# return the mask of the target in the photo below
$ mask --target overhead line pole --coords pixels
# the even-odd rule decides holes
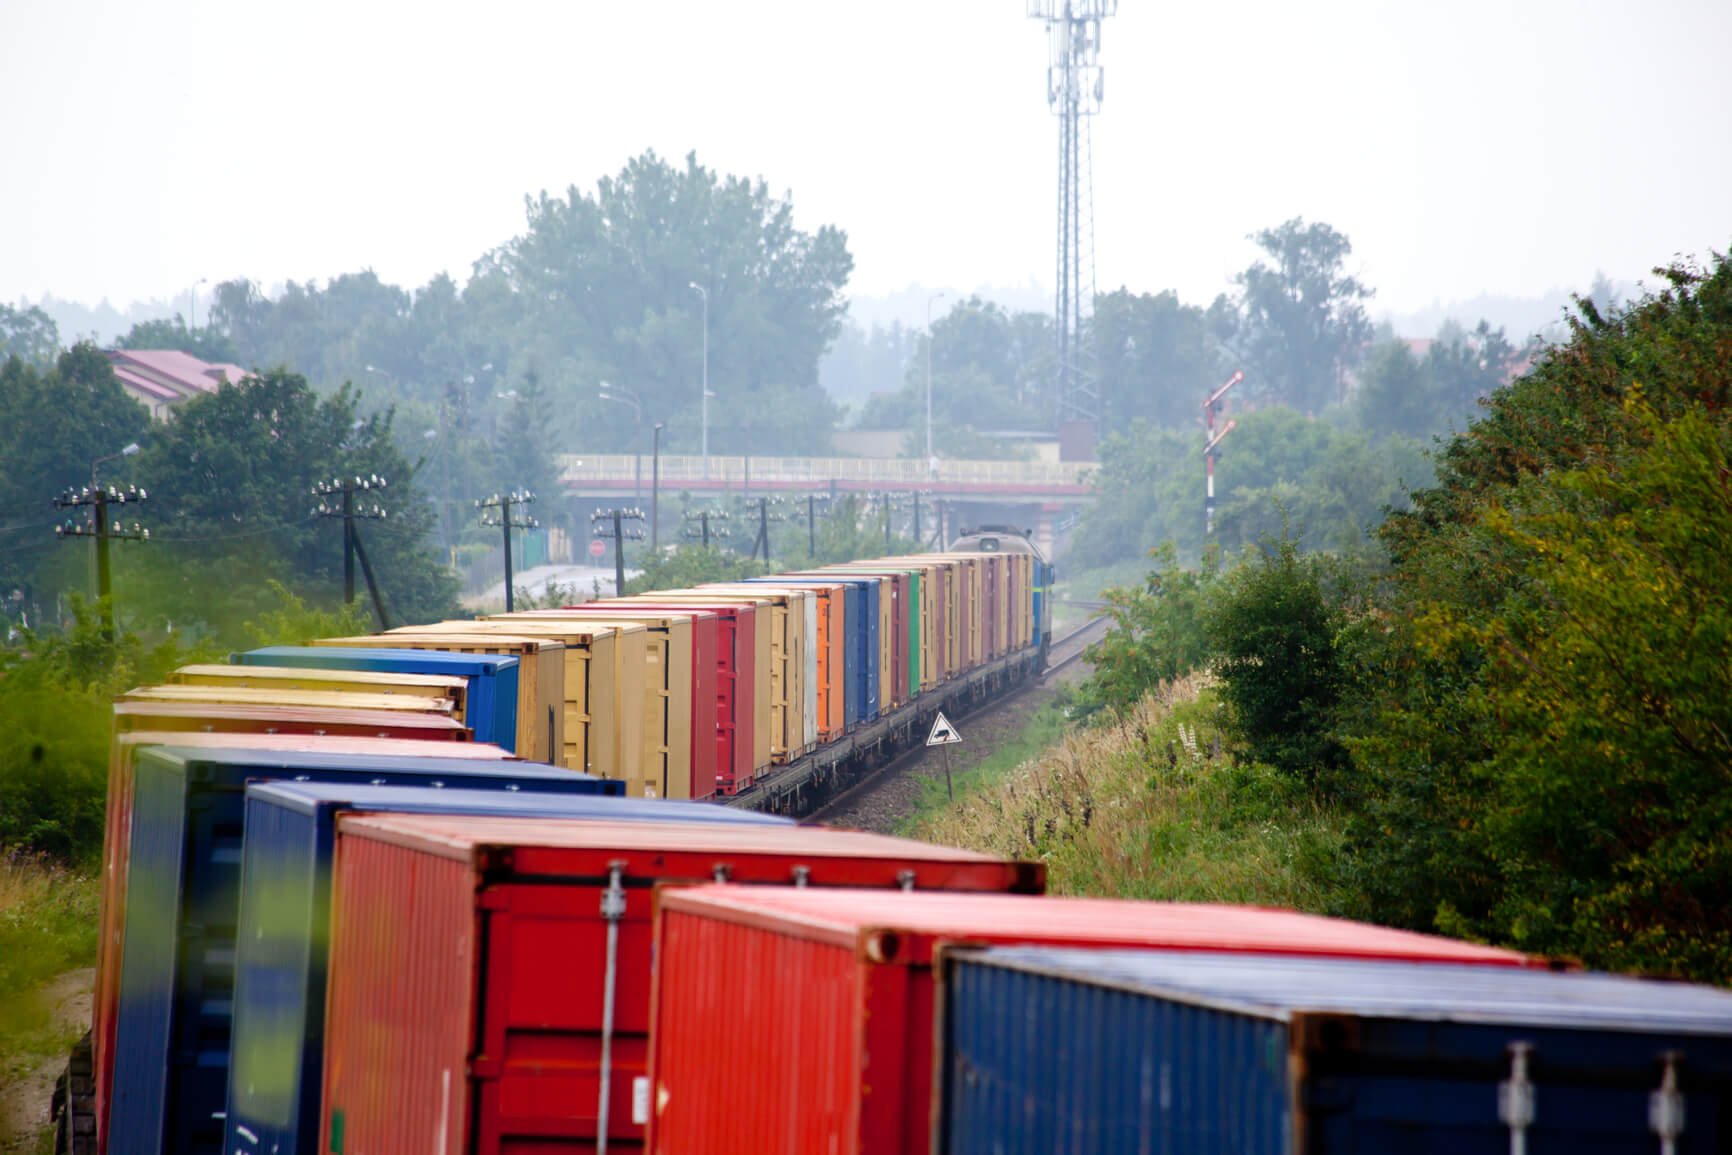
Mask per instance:
[[[540,523],[533,517],[514,518],[512,512],[513,506],[520,506],[536,502],[536,495],[527,491],[513,491],[503,495],[497,494],[475,503],[478,510],[487,511],[497,510],[496,514],[484,512],[481,517],[481,525],[501,528],[504,559],[506,613],[514,612],[514,583],[511,533],[513,529],[537,528]]]
[[[318,518],[342,518],[344,591],[345,606],[355,601],[355,557],[359,542],[358,531],[355,525],[356,519],[385,520],[388,513],[375,502],[359,508],[355,501],[356,492],[369,493],[387,488],[387,480],[375,474],[367,477],[336,478],[329,482],[322,482],[312,487],[312,495],[320,499],[313,512]],[[382,624],[386,620],[386,614],[375,587],[369,582],[375,608]],[[334,499],[340,496],[340,504],[328,504],[326,499]]]
[[[111,523],[109,519],[109,504],[139,503],[148,499],[148,492],[133,485],[126,488],[90,486],[79,490],[67,489],[52,502],[57,509],[87,508],[92,511],[87,522],[81,523],[70,518],[55,528],[56,537],[63,539],[88,537],[94,539],[99,607],[105,641],[113,642],[115,635],[115,621],[113,611],[109,544],[111,540],[149,541],[150,533],[136,522],[126,528],[117,520]]]

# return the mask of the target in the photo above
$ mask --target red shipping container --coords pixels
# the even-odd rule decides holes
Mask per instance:
[[[730,1150],[755,1152],[911,1153],[929,1151],[935,1038],[933,960],[940,946],[1010,944],[1137,947],[1392,959],[1515,966],[1530,961],[1516,952],[1289,911],[1246,907],[999,895],[912,894],[705,886],[663,891],[658,897],[651,1084],[653,1090],[652,1151],[672,1153],[714,1149],[720,1135]],[[776,976],[774,983],[740,984],[731,980],[743,971]]]
[[[752,603],[725,604],[681,602],[676,591],[659,598],[655,594],[591,603],[599,606],[689,612],[698,609],[717,614],[717,750],[715,787],[701,795],[694,789],[694,797],[705,797],[715,793],[732,795],[751,786],[754,780],[754,756],[756,709],[756,651],[750,639],[754,637],[756,605]]]
[[[589,1151],[599,1133],[604,1046],[610,1052],[607,1133],[613,1146],[641,1146],[648,1100],[633,1095],[647,1065],[653,935],[652,886],[727,878],[739,883],[1038,892],[1044,881],[1043,867],[877,835],[812,827],[739,827],[412,815],[341,817],[334,871],[322,1150],[379,1155],[449,1151],[496,1155],[533,1150]],[[751,962],[717,980],[731,992],[777,989],[792,977]],[[617,930],[611,1043],[604,1043],[610,926]]]

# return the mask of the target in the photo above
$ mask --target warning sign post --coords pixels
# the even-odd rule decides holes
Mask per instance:
[[[948,800],[954,802],[954,794],[948,746],[962,742],[960,734],[940,710],[937,715],[926,743],[927,747],[938,746],[943,747],[943,758]]]

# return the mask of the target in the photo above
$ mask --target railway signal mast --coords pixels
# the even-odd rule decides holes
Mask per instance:
[[[1214,469],[1219,443],[1236,427],[1236,421],[1229,420],[1219,433],[1216,432],[1216,418],[1221,406],[1223,397],[1230,388],[1244,379],[1243,371],[1235,371],[1232,377],[1210,395],[1203,405],[1206,416],[1206,442],[1204,450],[1206,462],[1205,529],[1206,537],[1212,536],[1215,497],[1214,482]]]
[[[1027,0],[1027,15],[1045,22],[1049,37],[1048,102],[1060,121],[1055,326],[1057,346],[1059,424],[1082,423],[1097,433],[1101,415],[1098,376],[1088,348],[1088,317],[1092,310],[1094,290],[1091,164],[1087,120],[1099,111],[1103,93],[1103,71],[1099,63],[1101,21],[1117,12],[1118,0]]]

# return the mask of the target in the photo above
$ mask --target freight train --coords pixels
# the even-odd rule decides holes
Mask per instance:
[[[933,710],[968,704],[1040,669],[1051,572],[1022,536],[987,527],[948,552],[852,563],[733,583],[252,651],[128,693],[115,705],[94,1019],[57,1096],[62,1150],[107,1155],[353,1155],[542,1151],[1380,1150],[1394,1133],[1453,1150],[1507,1149],[1516,1133],[1582,1150],[1624,1142],[1637,1093],[1663,1150],[1721,1149],[1732,1068],[1732,994],[1556,973],[1515,952],[1277,910],[1046,897],[1042,865],[851,831],[796,825],[789,814],[904,741]]]

